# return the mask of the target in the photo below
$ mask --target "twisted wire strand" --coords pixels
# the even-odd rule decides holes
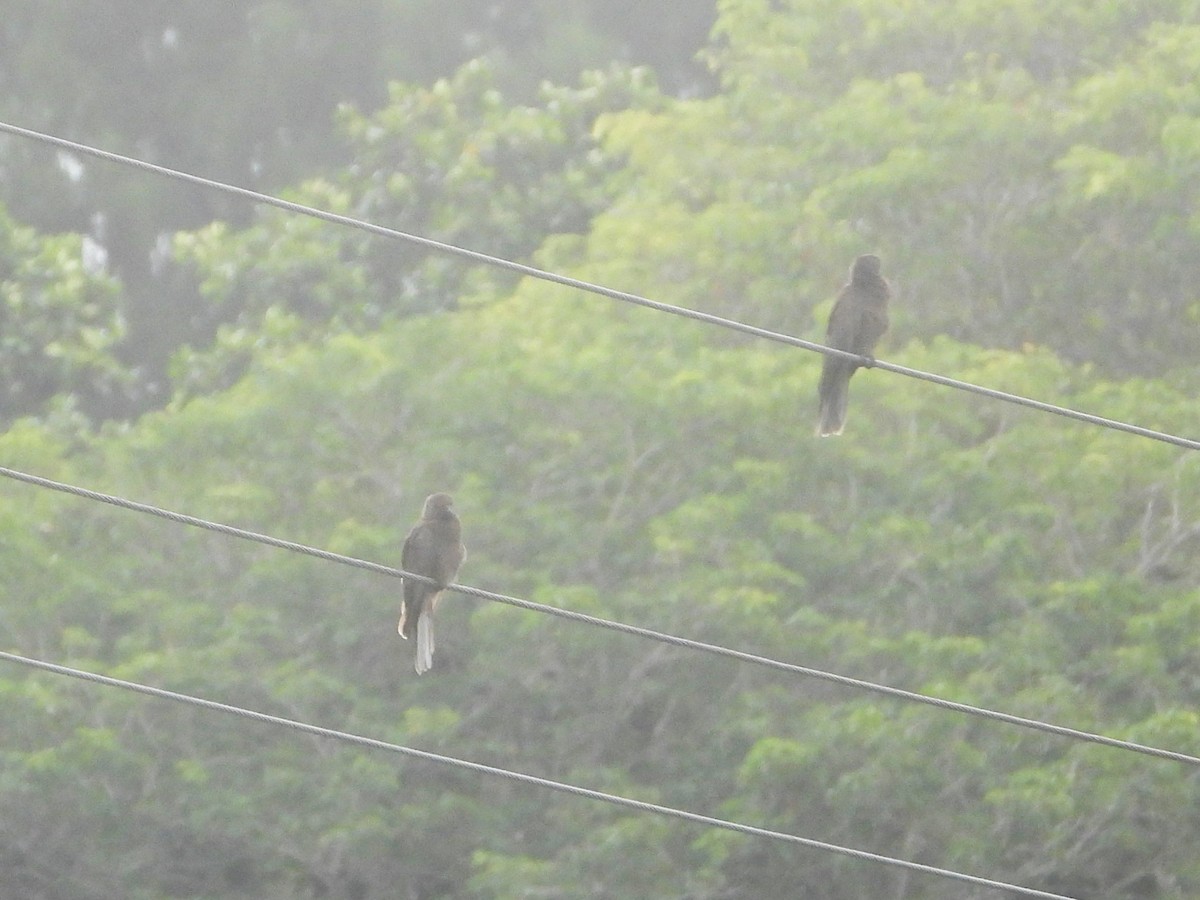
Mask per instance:
[[[400,231],[144,161],[0,121],[0,131],[85,155],[243,198],[250,201],[423,247],[428,250],[627,303],[716,326],[775,342],[857,362],[862,365],[1106,428],[1120,431],[1194,450],[1200,449],[1199,441],[948,377],[856,354],[719,316],[667,303],[410,233]]]
[[[229,714],[272,726],[281,727],[366,748],[388,752],[458,768],[648,813],[850,857],[1030,897],[1070,900],[1074,898],[893,857],[652,803],[393,743],[327,728],[211,700],[6,652],[0,650],[0,659],[35,669],[222,713]]]
[[[1200,757],[1116,738],[893,687],[691,639],[460,584],[449,584],[447,589],[463,595],[500,603],[572,621],[792,674],[868,691],[902,701],[918,703],[1045,733],[1196,766],[1200,766]],[[406,578],[434,585],[432,579],[396,568],[165,509],[0,466],[0,476],[33,485],[199,528],[395,578]]]

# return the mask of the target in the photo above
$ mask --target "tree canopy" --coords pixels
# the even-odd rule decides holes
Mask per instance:
[[[167,223],[158,264],[183,317],[149,351],[129,336],[135,293],[94,235],[24,223],[15,202],[0,224],[1,465],[393,566],[427,493],[453,493],[469,551],[463,583],[870,681],[1194,755],[1200,720],[1200,462],[1193,452],[875,370],[857,373],[844,437],[813,438],[819,355],[447,258],[273,209]],[[347,149],[286,173],[288,198],[636,293],[816,339],[853,256],[878,251],[897,292],[880,358],[1190,437],[1197,428],[1194,167],[1200,25],[1187,3],[982,5],[969,1],[723,0],[704,55],[715,89],[682,98],[653,67],[610,66],[532,90],[493,56],[383,87],[374,67],[325,122]],[[395,629],[400,585],[386,577],[5,481],[0,556],[7,576],[0,648],[384,740],[1077,898],[1192,898],[1200,889],[1195,843],[1200,777],[1188,766],[714,657],[455,594],[443,600],[434,670],[418,679]],[[992,894],[926,875],[706,829],[7,666],[0,670],[0,892],[40,899],[685,897],[960,898]],[[291,4],[254,4],[304,36],[320,32]],[[332,18],[320,46],[341,49],[358,19]],[[213,94],[259,128],[247,95]],[[136,198],[141,179],[112,173],[113,192]],[[7,27],[51,41],[28,14]],[[10,196],[38,182],[6,179]],[[193,28],[214,16],[186,7]]]

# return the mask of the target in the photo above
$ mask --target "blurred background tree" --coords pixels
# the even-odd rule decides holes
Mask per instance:
[[[336,0],[327,3],[119,0],[102,8],[78,0],[12,0],[0,25],[0,120],[269,193],[355,160],[363,141],[348,143],[334,113],[344,104],[372,113],[397,96],[390,82],[429,86],[472,59],[486,57],[495,87],[517,103],[535,100],[547,80],[570,85],[588,68],[609,68],[614,61],[651,66],[668,93],[695,93],[712,87],[706,69],[694,59],[715,17],[715,0],[681,0],[650,6],[630,2],[523,0]],[[170,235],[215,221],[244,226],[255,212],[242,201],[31,145],[24,140],[0,139],[0,197],[17,220],[41,230],[85,232],[106,249],[108,270],[125,284],[127,337],[121,349],[122,360],[140,375],[135,392],[123,402],[113,396],[97,408],[104,415],[126,415],[164,400],[166,360],[181,345],[211,339],[211,316],[197,308],[195,283],[170,265]],[[379,162],[405,172],[405,157]],[[428,173],[411,172],[415,182],[428,181]]]
[[[0,220],[0,372],[5,380],[3,463],[380,562],[396,562],[405,531],[429,491],[454,492],[471,554],[462,577],[472,584],[838,672],[1187,752],[1200,728],[1200,473],[1193,453],[872,371],[856,375],[853,419],[837,442],[811,438],[819,358],[533,280],[457,264],[300,217],[175,192],[172,186],[6,139],[0,176],[14,211]],[[625,23],[592,27],[592,4],[378,5],[122,6],[121,28],[85,19],[78,4],[16,5],[0,27],[15,49],[0,62],[21,122],[595,281],[817,338],[853,255],[877,249],[900,290],[884,355],[921,368],[1187,435],[1198,434],[1194,191],[1197,25],[1187,3],[1007,5],[877,0],[723,0],[706,54],[712,91],[659,61],[643,69]],[[398,585],[387,579],[8,482],[0,508],[1,628],[6,647],[351,731],[1084,898],[1183,900],[1200,894],[1195,842],[1200,785],[1192,769],[835,689],[458,596],[443,604],[436,669],[418,680],[394,632]],[[8,668],[0,676],[0,892],[39,898],[526,898],[534,896],[973,898],[959,885],[650,819],[455,772],[380,757]],[[627,16],[699,13],[663,5]],[[129,107],[105,113],[88,91]]]

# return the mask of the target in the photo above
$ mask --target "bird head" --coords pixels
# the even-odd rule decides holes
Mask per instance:
[[[881,259],[875,254],[865,254],[857,257],[851,268],[851,281],[881,277]]]
[[[439,492],[429,495],[424,503],[422,517],[426,519],[436,518],[452,510],[453,504],[452,497],[448,494]]]

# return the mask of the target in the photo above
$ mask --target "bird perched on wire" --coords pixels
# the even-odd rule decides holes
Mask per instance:
[[[857,257],[850,270],[850,280],[841,290],[829,318],[825,342],[828,346],[866,357],[872,357],[876,343],[888,329],[888,304],[891,294],[890,284],[880,275],[881,263],[878,256],[868,254]],[[819,384],[819,421],[816,433],[820,436],[841,435],[844,427],[847,407],[849,380],[861,363],[826,354]]]
[[[453,581],[466,555],[466,551],[461,539],[461,523],[454,511],[452,498],[446,493],[434,493],[425,500],[421,518],[411,530],[403,545],[401,567],[407,572],[433,579],[433,585],[411,578],[403,578],[401,611],[398,627],[399,634],[406,639],[416,632],[416,673],[422,674],[431,668],[434,649],[433,613],[445,587]]]

